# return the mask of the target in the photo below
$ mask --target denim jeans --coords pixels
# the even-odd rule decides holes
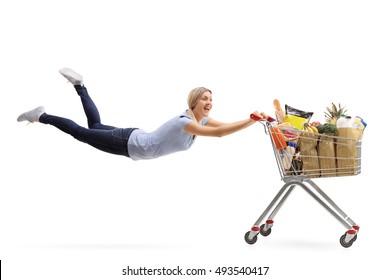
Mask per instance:
[[[73,121],[65,118],[43,113],[39,119],[39,122],[52,125],[64,132],[71,135],[76,139],[92,146],[102,151],[117,155],[121,155],[129,157],[127,144],[131,133],[137,128],[118,128],[102,124],[100,120],[100,115],[96,106],[83,85],[74,85],[75,89],[80,97],[87,119],[89,128],[82,127]]]

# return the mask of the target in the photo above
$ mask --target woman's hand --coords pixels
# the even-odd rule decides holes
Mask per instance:
[[[253,112],[250,116],[252,120],[256,121],[260,121],[264,119],[264,118],[263,114],[265,113],[259,113],[258,111],[254,111],[256,112]]]

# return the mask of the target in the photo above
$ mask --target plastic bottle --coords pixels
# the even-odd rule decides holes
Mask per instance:
[[[296,150],[297,144],[294,142],[288,142],[288,144],[284,151],[285,151],[284,155],[282,159],[282,166],[284,169],[285,170],[289,170],[291,167],[293,158]]]
[[[346,120],[344,126],[344,127],[351,128],[355,126],[353,124],[354,122],[351,116],[346,116],[345,118]]]
[[[281,129],[277,128],[277,121],[271,117],[268,116],[266,119],[269,122],[270,126],[270,130],[273,141],[277,150],[281,150],[287,147],[287,144],[284,137],[283,133]]]
[[[336,123],[336,127],[339,128],[345,127],[346,123],[346,115],[342,114],[341,114],[339,118],[337,119]]]
[[[367,123],[363,120],[364,119],[358,116],[356,116],[356,119],[359,119],[361,124],[363,125],[363,129],[365,129],[367,125]]]
[[[365,127],[362,122],[360,118],[356,117],[355,116],[353,123],[353,127],[356,128],[363,130],[364,130]]]

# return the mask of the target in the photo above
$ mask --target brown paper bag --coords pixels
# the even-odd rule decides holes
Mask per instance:
[[[336,151],[334,141],[334,137],[332,136],[327,135],[323,134],[319,139],[318,144],[318,151],[319,163],[321,171],[321,177],[333,177],[337,175],[336,170]]]
[[[301,157],[303,165],[303,173],[313,178],[316,177],[320,177],[320,173],[318,157],[317,148],[317,136],[313,134],[309,134],[307,133],[301,132],[300,137],[298,143]]]
[[[360,153],[361,141],[363,133],[363,130],[358,128],[338,128],[337,136],[343,139],[337,139],[336,147],[337,165],[337,170],[338,176],[343,176],[356,175],[360,173]]]

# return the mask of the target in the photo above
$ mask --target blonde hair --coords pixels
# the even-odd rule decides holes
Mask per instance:
[[[187,100],[188,108],[191,110],[193,110],[199,100],[205,92],[209,92],[212,93],[211,90],[208,89],[204,87],[199,87],[192,89],[189,94]]]

